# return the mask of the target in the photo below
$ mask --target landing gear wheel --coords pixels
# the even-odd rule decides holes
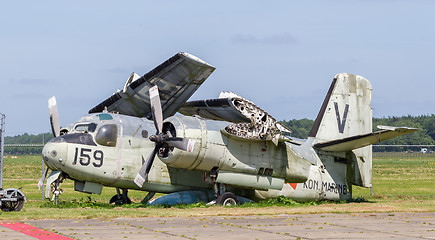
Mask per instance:
[[[17,201],[3,201],[2,203],[1,210],[4,212],[19,211],[23,208],[24,202],[24,196],[19,192],[17,192],[17,197],[16,195]],[[7,193],[7,195],[9,195],[13,194],[14,190],[8,190]]]
[[[127,197],[123,197],[122,195],[120,199],[118,196],[119,195],[115,195],[110,199],[109,203],[112,204],[119,205],[130,204],[133,202]]]
[[[235,206],[240,203],[236,195],[230,192],[226,192],[218,196],[216,200],[216,204],[226,206]]]
[[[118,188],[116,189],[117,193],[117,194],[112,197],[109,202],[110,204],[121,205],[127,204],[131,204],[132,202],[128,197],[128,189],[122,189],[122,194],[120,193],[120,189]]]

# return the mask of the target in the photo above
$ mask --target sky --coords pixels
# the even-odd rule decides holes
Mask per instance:
[[[372,105],[374,117],[434,114],[435,66],[435,1],[414,0],[286,1],[142,1],[86,1],[2,1],[0,9],[0,112],[6,115],[6,136],[13,136],[25,133],[34,134],[50,131],[47,99],[56,95],[62,127],[75,122],[92,108],[123,87],[131,72],[143,75],[179,51],[191,53],[217,68],[189,100],[216,98],[221,91],[232,91],[252,101],[278,120],[315,119],[332,80],[337,73],[347,72],[363,76],[370,80],[373,88]]]

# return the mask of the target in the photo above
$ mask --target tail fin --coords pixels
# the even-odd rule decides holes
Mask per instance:
[[[342,73],[335,76],[313,126],[309,136],[313,139],[313,147],[322,150],[323,147],[330,147],[329,142],[333,145],[340,143],[340,139],[352,140],[356,136],[364,136],[372,132],[372,111],[370,103],[371,101],[372,87],[369,81],[363,77],[356,75],[346,73]],[[366,187],[372,187],[372,149],[371,145],[365,146],[358,149],[351,143],[351,148],[341,152],[346,152],[346,156],[348,164],[348,170],[347,177],[348,181],[355,185]],[[325,144],[328,146],[322,146],[318,144]],[[340,148],[335,150],[344,150],[344,148]],[[324,149],[327,151],[332,149]]]
[[[371,101],[372,88],[370,82],[363,77],[351,74],[342,73],[336,75],[331,85],[309,136],[313,140],[308,142],[316,149],[328,152],[333,156],[338,152],[345,153],[346,157],[348,181],[355,185],[366,187],[372,187],[372,144],[391,138],[414,132],[420,130],[414,128],[378,126],[382,131],[372,132],[372,111],[370,103]]]
[[[336,75],[332,83],[312,128],[309,136],[316,138],[318,142],[340,139],[352,136],[366,134],[372,132],[372,111],[370,103],[371,101],[372,87],[370,83],[366,78],[356,75],[346,73],[342,73]]]

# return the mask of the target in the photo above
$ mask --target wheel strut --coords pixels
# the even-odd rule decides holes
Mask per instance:
[[[153,196],[154,198],[154,196],[156,192],[148,192],[148,193],[145,197],[141,202],[142,204],[146,204]]]

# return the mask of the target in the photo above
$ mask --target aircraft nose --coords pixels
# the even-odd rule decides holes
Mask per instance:
[[[42,153],[43,159],[45,163],[50,169],[55,170],[61,170],[62,168],[65,164],[67,157],[67,144],[63,142],[56,141],[52,141],[56,139],[53,139],[53,140],[47,143],[43,148]]]

